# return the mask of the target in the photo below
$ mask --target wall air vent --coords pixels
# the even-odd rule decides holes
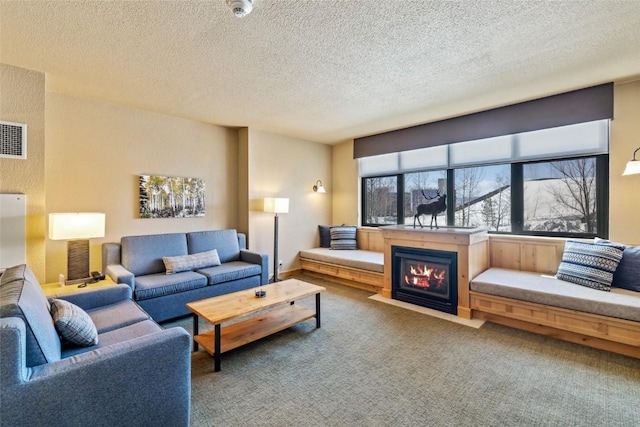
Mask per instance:
[[[23,124],[3,121],[0,121],[0,157],[20,159],[27,159],[27,125]]]

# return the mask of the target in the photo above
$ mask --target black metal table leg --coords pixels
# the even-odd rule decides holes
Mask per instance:
[[[195,338],[199,333],[199,319],[197,315],[193,313],[193,352],[198,351],[199,347],[199,346]]]
[[[214,327],[214,371],[218,373],[221,369],[221,325],[217,323]]]
[[[321,304],[320,303],[320,298],[321,294],[317,292],[316,297],[316,327],[319,328],[321,327],[321,314],[320,308]]]

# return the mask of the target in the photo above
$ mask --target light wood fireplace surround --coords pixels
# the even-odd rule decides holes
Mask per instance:
[[[387,298],[391,298],[392,268],[392,246],[428,249],[452,252],[456,252],[458,259],[457,279],[458,295],[457,316],[467,319],[471,318],[469,287],[470,280],[489,267],[489,238],[486,229],[480,228],[442,228],[437,229],[421,228],[400,225],[381,227],[380,231],[383,239],[384,257],[384,281],[381,295]]]

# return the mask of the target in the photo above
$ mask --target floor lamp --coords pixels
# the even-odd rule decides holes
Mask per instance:
[[[67,245],[68,249],[67,258],[67,277],[68,281],[80,279],[85,279],[89,277],[89,238],[105,237],[105,213],[51,213],[49,216],[49,238],[53,240],[68,240]]]
[[[267,212],[274,213],[274,258],[273,263],[274,269],[273,278],[273,282],[278,282],[278,269],[279,265],[278,254],[278,213],[288,213],[289,203],[289,198],[264,198],[264,211]]]

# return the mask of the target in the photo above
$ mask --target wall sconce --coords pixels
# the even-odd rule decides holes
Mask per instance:
[[[640,147],[634,151],[632,160],[628,161],[626,165],[626,167],[622,175],[624,176],[625,175],[640,174],[640,160],[636,160],[636,154],[640,149]]]
[[[87,278],[89,277],[89,238],[105,237],[105,213],[51,213],[49,216],[49,238],[53,240],[68,240],[67,245],[68,250],[67,259],[68,268],[67,275],[67,280],[73,280]]]
[[[326,191],[323,185],[321,180],[317,180],[314,186],[313,187],[313,191],[319,193],[326,193]]]
[[[274,266],[273,282],[278,282],[278,269],[279,265],[278,254],[278,229],[279,221],[278,213],[288,213],[289,207],[289,198],[264,198],[264,211],[267,212],[274,213],[274,251],[273,268]]]

